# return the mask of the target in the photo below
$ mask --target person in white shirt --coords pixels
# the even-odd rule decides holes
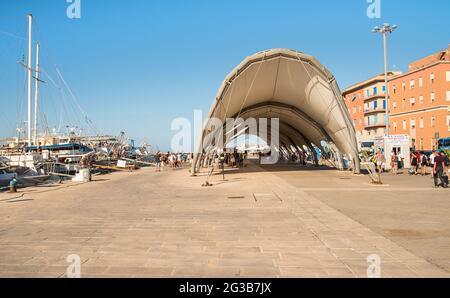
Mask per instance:
[[[434,170],[435,158],[436,156],[434,152],[430,157],[430,165],[432,169],[431,174],[433,178],[434,176]]]

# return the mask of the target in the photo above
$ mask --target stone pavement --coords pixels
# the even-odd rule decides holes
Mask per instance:
[[[190,177],[186,170],[170,171],[159,174],[147,169],[134,173],[119,173],[103,177],[92,183],[47,191],[35,191],[18,200],[9,200],[11,195],[0,194],[0,277],[64,277],[68,266],[67,257],[72,254],[79,255],[82,261],[81,273],[83,277],[367,277],[367,257],[374,254],[380,256],[382,277],[448,277],[449,274],[383,237],[272,173],[260,171],[256,165],[250,165],[245,172],[227,171],[226,181],[221,181],[221,175],[212,177],[213,187],[201,188],[206,176]]]
[[[368,178],[346,173],[324,171],[315,173],[278,171],[274,174],[287,182],[342,213],[377,233],[391,240],[416,255],[445,270],[450,272],[450,211],[450,194],[448,189],[434,189],[432,177],[410,176],[406,173],[395,177],[387,172],[382,177],[389,186],[366,186]],[[314,181],[326,181],[326,185],[315,185]]]

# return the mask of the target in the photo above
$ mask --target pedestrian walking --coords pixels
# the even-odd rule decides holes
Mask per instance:
[[[438,151],[435,152],[434,165],[434,179],[435,187],[437,188],[441,186],[444,188],[448,188],[448,182],[444,177],[444,169],[446,169],[446,156]]]
[[[423,152],[421,155],[421,174],[422,176],[426,176],[427,174],[427,169],[429,165],[429,159],[427,155]]]
[[[183,163],[183,158],[181,153],[180,152],[177,156],[177,167],[181,167]]]
[[[156,172],[161,172],[161,157],[159,153],[157,154],[156,154],[155,158],[156,168]]]
[[[392,173],[395,175],[398,175],[399,159],[399,158],[395,151],[394,151],[392,155],[391,162]]]
[[[231,167],[234,168],[236,167],[236,153],[232,153],[231,156],[230,161],[231,159]]]
[[[384,172],[384,164],[386,163],[386,159],[382,151],[380,150],[376,153],[375,160],[378,172],[380,173]]]
[[[448,150],[447,152],[443,151],[442,153],[444,157],[445,161],[444,166],[445,164],[443,176],[445,184],[448,185],[449,185],[449,181],[450,167],[450,158]]]
[[[430,162],[429,160],[431,170],[431,174],[434,179],[434,173],[435,159],[436,155],[435,152],[433,152],[430,157]]]
[[[410,170],[410,175],[417,175],[418,166],[419,164],[417,152],[412,152],[411,155],[411,164],[412,168]]]

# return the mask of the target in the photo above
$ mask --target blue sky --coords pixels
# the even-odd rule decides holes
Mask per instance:
[[[366,14],[368,5],[365,0],[317,0],[313,1],[287,0],[270,1],[260,0],[81,0],[82,18],[76,21],[66,17],[67,0],[1,0],[0,5],[0,136],[4,137],[14,135],[23,100],[24,72],[17,63],[26,53],[27,12],[35,16],[35,39],[42,43],[42,66],[56,82],[55,64],[59,68],[85,111],[102,132],[116,135],[122,130],[137,140],[147,140],[161,148],[168,148],[172,136],[171,121],[177,117],[193,118],[193,109],[208,110],[224,77],[245,57],[259,51],[271,48],[291,48],[313,55],[335,74],[341,89],[383,71],[382,38],[371,33],[372,28],[385,22],[399,24],[399,29],[389,40],[389,68],[405,71],[409,62],[447,47],[450,42],[450,0],[382,0],[382,19],[369,19]],[[56,125],[76,125],[78,120],[69,118],[74,105],[64,100],[52,83],[48,81],[42,88],[42,111],[46,114],[50,128]],[[66,123],[59,118],[66,118]]]

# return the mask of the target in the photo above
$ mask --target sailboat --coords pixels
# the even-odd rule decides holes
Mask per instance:
[[[36,164],[43,161],[43,156],[35,152],[30,152],[25,149],[32,146],[32,133],[33,135],[31,118],[32,112],[32,81],[34,78],[36,83],[35,90],[35,100],[34,135],[35,141],[37,138],[37,128],[38,115],[39,81],[39,50],[40,46],[38,42],[36,51],[36,68],[32,69],[32,25],[33,17],[30,13],[28,16],[29,27],[28,38],[28,55],[27,64],[21,63],[23,67],[27,70],[28,96],[27,127],[27,141],[22,143],[19,133],[17,140],[17,144],[20,148],[8,148],[2,152],[2,163],[8,166],[3,168],[0,178],[4,181],[11,180],[11,175],[18,175],[19,180],[22,178],[28,178],[33,177],[33,179],[26,179],[29,181],[43,181],[51,177],[36,168]],[[36,76],[32,76],[34,72]]]
[[[27,84],[28,88],[26,122],[26,128],[17,128],[18,136],[13,140],[7,140],[8,146],[0,147],[0,157],[7,166],[4,175],[4,181],[11,179],[10,173],[18,174],[19,178],[28,177],[48,179],[50,176],[54,176],[70,178],[80,171],[87,164],[86,160],[95,160],[98,164],[104,161],[109,164],[113,161],[125,157],[132,159],[148,157],[147,145],[136,148],[134,142],[128,145],[123,134],[119,137],[107,136],[102,136],[95,127],[79,104],[75,96],[59,70],[56,69],[60,84],[56,83],[39,63],[40,43],[36,43],[36,61],[34,69],[32,63],[32,52],[33,48],[32,37],[33,16],[29,14],[28,19],[28,60],[20,63],[27,73]],[[46,116],[42,116],[42,135],[38,132],[39,114],[39,101],[40,85],[46,82],[40,79],[42,73],[61,93],[64,98],[63,89],[72,101],[74,113],[65,118],[66,120],[70,117],[80,115],[96,136],[84,136],[80,127],[80,133],[76,132],[77,127],[65,126],[68,130],[67,134],[59,131],[64,123],[60,123],[60,128],[50,132]],[[32,82],[36,83],[34,89],[34,106],[32,100]],[[63,110],[67,113],[65,106]]]

